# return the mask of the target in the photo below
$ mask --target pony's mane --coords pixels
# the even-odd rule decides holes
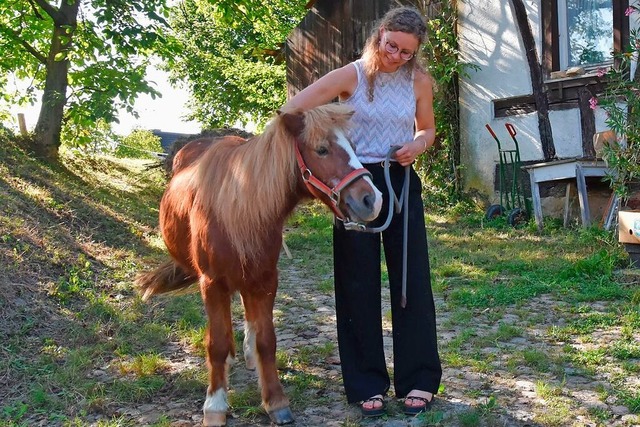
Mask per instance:
[[[237,139],[229,140],[223,139],[211,145],[199,160],[194,178],[194,187],[197,191],[197,200],[209,214],[213,215],[213,220],[225,231],[243,263],[256,256],[264,235],[271,230],[270,226],[292,207],[291,196],[296,190],[297,180],[297,165],[293,137],[286,129],[281,115],[275,115],[262,133],[240,144]],[[346,129],[352,111],[349,107],[339,104],[328,104],[304,112],[304,129],[301,135],[302,143],[314,145],[325,139],[333,129]]]

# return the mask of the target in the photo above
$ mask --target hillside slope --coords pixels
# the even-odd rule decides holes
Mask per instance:
[[[163,256],[162,245],[157,234],[157,209],[164,185],[164,178],[158,168],[148,170],[149,161],[124,160],[106,157],[90,158],[62,151],[60,163],[45,163],[35,160],[9,141],[3,140],[0,144],[0,290],[0,369],[4,374],[0,395],[1,411],[10,418],[21,419],[20,411],[66,412],[79,403],[69,391],[59,394],[49,393],[72,376],[86,373],[91,358],[118,349],[111,338],[120,324],[118,314],[126,311],[122,306],[133,293],[131,281],[137,271],[145,267],[140,264],[141,257]],[[76,358],[73,367],[65,366],[71,358]],[[92,387],[79,381],[78,387]]]

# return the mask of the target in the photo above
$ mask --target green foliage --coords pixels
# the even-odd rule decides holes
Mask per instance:
[[[280,49],[284,40],[289,33],[300,21],[307,11],[305,5],[309,2],[298,0],[276,0],[267,2],[260,0],[210,0],[198,2],[218,24],[231,29],[235,36],[235,40],[246,55],[259,57],[266,55],[265,59],[270,61],[278,59],[274,57],[268,58],[274,53],[271,51]]]
[[[87,154],[107,153],[113,149],[113,146],[119,137],[114,133],[109,123],[104,119],[99,119],[89,124],[85,124],[74,121],[68,121],[62,130],[62,139],[66,146],[77,149]]]
[[[10,406],[6,406],[2,408],[2,419],[9,420],[16,422],[20,420],[28,413],[29,409],[28,405],[22,402],[18,402]]]
[[[442,8],[439,16],[432,16],[428,23],[427,39],[423,46],[422,52],[427,60],[428,69],[435,81],[434,108],[436,119],[436,144],[418,161],[418,166],[424,177],[427,197],[433,206],[448,207],[460,201],[462,197],[460,166],[458,90],[457,82],[458,76],[465,75],[466,71],[475,67],[470,64],[466,64],[458,60],[459,55],[456,29],[457,25],[457,8],[454,2],[441,2]]]
[[[629,183],[640,178],[640,71],[636,68],[635,75],[631,79],[630,72],[632,63],[638,60],[640,53],[640,38],[637,30],[632,30],[630,36],[630,42],[625,52],[615,54],[615,58],[620,63],[619,67],[612,67],[606,74],[607,85],[604,93],[600,99],[600,104],[607,113],[606,124],[617,134],[617,140],[606,145],[603,150],[603,157],[607,162],[609,167],[613,172],[606,177],[615,193],[624,200],[629,197]],[[630,6],[627,10],[628,15],[639,14],[639,9],[635,6]]]
[[[223,1],[185,0],[172,11],[171,22],[181,46],[181,52],[171,70],[173,82],[186,81],[193,97],[191,118],[200,121],[205,128],[216,128],[252,122],[262,127],[275,111],[286,102],[286,72],[281,49],[286,38],[305,13],[305,1],[283,0],[272,2],[260,2],[252,0],[241,2]]]
[[[74,297],[91,288],[93,281],[93,273],[91,267],[91,263],[86,259],[84,255],[80,255],[77,264],[69,267],[66,275],[59,278],[57,283],[53,290],[52,295],[57,298],[60,302],[65,303]]]
[[[535,369],[540,372],[548,372],[550,364],[548,356],[543,352],[537,349],[525,349],[522,351],[522,355],[524,362],[524,364]]]
[[[23,92],[9,94],[10,102],[19,105],[35,102],[37,94],[46,89],[56,91],[58,97],[62,97],[62,122],[50,124],[50,132],[56,132],[64,121],[66,136],[73,136],[69,143],[74,146],[92,143],[90,138],[76,138],[79,129],[94,129],[101,119],[108,124],[115,121],[119,108],[133,113],[133,105],[137,95],[144,93],[154,97],[161,95],[144,77],[150,58],[154,56],[170,61],[177,48],[169,32],[165,18],[168,14],[167,0],[145,0],[137,2],[96,0],[80,3],[78,13],[71,17],[78,0],[60,3],[59,8],[44,2],[48,7],[26,0],[0,3],[0,85],[11,75],[31,83]],[[52,65],[65,60],[68,64],[66,75],[54,75]],[[65,94],[56,87],[47,86],[53,79],[69,84]],[[46,59],[55,57],[54,61]]]
[[[117,147],[114,154],[118,157],[141,158],[156,158],[155,153],[162,153],[163,149],[160,142],[160,138],[148,130],[136,129],[123,139],[121,143]]]
[[[147,400],[158,393],[162,387],[166,385],[166,381],[163,377],[155,375],[143,376],[132,379],[125,378],[114,381],[109,387],[108,391],[114,395],[118,401],[127,402],[142,402]]]
[[[0,141],[8,141],[15,138],[15,136],[12,130],[6,127],[1,123],[0,124]]]

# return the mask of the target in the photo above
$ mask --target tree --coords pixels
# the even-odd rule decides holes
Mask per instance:
[[[250,121],[259,125],[264,124],[274,111],[286,102],[286,73],[282,48],[289,33],[300,21],[306,12],[304,0],[284,0],[270,1],[246,0],[242,1],[184,0],[171,12],[171,24],[181,45],[181,53],[170,71],[174,82],[186,81],[192,95],[192,117],[208,128],[234,126],[239,122],[246,125]]]
[[[37,91],[42,91],[42,103],[33,138],[34,151],[43,156],[53,158],[57,157],[63,123],[69,121],[78,126],[91,126],[101,118],[109,123],[117,120],[116,113],[120,107],[134,114],[133,104],[138,94],[145,93],[154,97],[160,94],[145,80],[146,67],[152,54],[171,59],[177,48],[164,17],[168,16],[167,0],[142,0],[131,2],[127,0],[60,0],[58,6],[47,0],[15,0],[0,3],[0,85],[12,71],[17,77],[30,80],[32,84],[20,100],[33,102]]]

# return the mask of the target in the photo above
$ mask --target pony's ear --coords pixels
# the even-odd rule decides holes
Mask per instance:
[[[343,113],[343,116],[346,122],[347,121],[355,114],[355,112],[354,110],[350,110]]]
[[[343,125],[348,122],[355,113],[355,111],[351,107],[344,104],[336,104],[332,111],[334,112],[331,118],[332,121],[340,125]]]
[[[278,110],[277,112],[284,125],[287,130],[292,136],[296,137],[300,136],[304,128],[304,115],[302,112],[292,113],[288,113]]]

